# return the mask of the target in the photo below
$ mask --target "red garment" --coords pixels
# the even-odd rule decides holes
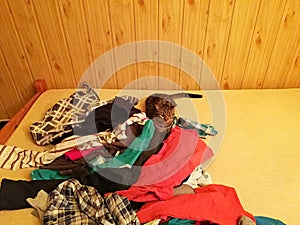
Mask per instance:
[[[239,219],[243,214],[249,217],[255,222],[255,218],[249,213],[244,210],[239,200],[236,192],[234,188],[222,185],[212,184],[210,185],[194,189],[196,194],[188,194],[176,196],[165,201],[156,201],[145,203],[137,213],[137,215],[141,223],[145,223],[160,218],[165,220],[169,217],[201,221],[211,221],[209,222],[225,225],[237,225]]]
[[[96,150],[101,149],[99,148],[103,148],[103,146],[99,146],[95,147],[92,147],[87,149],[81,150],[76,147],[74,147],[69,151],[65,153],[65,156],[66,158],[71,160],[74,161],[84,157]]]
[[[159,153],[150,157],[142,167],[141,174],[137,182],[127,190],[118,191],[119,194],[127,197],[128,199],[140,202],[146,202],[160,199],[163,200],[173,197],[173,187],[179,185],[195,168],[213,155],[212,150],[198,137],[198,133],[194,130],[189,130],[176,127],[172,129],[170,134],[164,142],[163,146]]]

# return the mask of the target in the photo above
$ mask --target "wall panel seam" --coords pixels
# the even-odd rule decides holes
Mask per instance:
[[[244,83],[245,72],[249,61],[251,49],[251,46],[254,40],[255,29],[258,21],[258,16],[261,9],[262,2],[261,4],[261,1],[263,0],[260,0],[256,16],[256,19],[254,24],[254,28],[252,32],[249,48],[248,53],[246,59],[245,65],[243,71],[242,75],[241,73],[242,78],[241,81],[242,81],[239,88],[237,89],[241,89],[243,87]]]
[[[20,47],[21,53],[24,58],[24,61],[27,69],[29,73],[32,84],[34,83],[34,80],[30,66],[28,62],[27,57],[25,53],[24,47],[17,29],[14,18],[11,12],[13,12],[12,11],[7,0],[5,2],[7,7],[9,11],[10,19],[12,23],[14,32],[15,32],[15,35],[18,41],[18,43]]]
[[[74,88],[78,85],[75,84],[77,83],[76,79],[75,72],[73,64],[74,62],[72,60],[70,51],[66,36],[63,21],[62,23],[62,18],[60,10],[59,0],[55,0],[55,4],[57,12],[61,33],[62,31],[63,37],[63,41],[65,46],[67,50],[68,56],[69,61],[71,62],[71,66],[73,75],[73,79],[74,79],[73,85],[75,85]]]
[[[36,24],[36,25],[38,32],[39,38],[41,42],[41,47],[42,45],[43,52],[45,56],[45,59],[47,63],[48,69],[51,74],[49,74],[51,78],[54,82],[55,86],[54,88],[57,88],[58,85],[54,75],[53,70],[51,66],[51,65],[48,52],[47,51],[45,44],[45,41],[42,34],[41,30],[41,26],[37,17],[36,10],[35,5],[34,7],[34,2],[32,2],[32,10]]]

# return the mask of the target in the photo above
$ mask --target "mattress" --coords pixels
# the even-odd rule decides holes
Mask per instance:
[[[194,93],[201,93],[204,97],[200,99],[178,99],[176,109],[178,115],[206,124],[212,124],[219,133],[215,136],[204,139],[205,143],[213,149],[215,156],[204,165],[207,172],[211,175],[213,183],[226,185],[232,187],[236,190],[244,209],[256,216],[264,216],[278,219],[287,224],[297,224],[300,220],[300,193],[299,189],[300,185],[299,175],[300,167],[299,161],[300,157],[300,141],[299,137],[300,123],[300,89],[266,89],[262,90],[234,90],[212,91],[190,91]],[[37,100],[14,132],[7,141],[5,145],[12,145],[28,149],[40,151],[51,148],[51,146],[38,146],[34,142],[29,131],[29,126],[34,122],[42,119],[46,110],[53,106],[55,102],[72,94],[75,89],[51,89],[43,93]],[[0,211],[1,224],[40,224],[39,219],[31,214],[34,209],[28,209]],[[155,90],[125,90],[103,89],[97,91],[101,99],[109,99],[115,96],[130,95],[138,97],[140,101],[137,107],[143,110],[145,109],[144,100],[148,95],[159,92]],[[0,179],[6,178],[17,180],[30,180],[30,172],[33,168],[14,171],[0,169]],[[163,91],[163,93],[173,93],[177,91]]]

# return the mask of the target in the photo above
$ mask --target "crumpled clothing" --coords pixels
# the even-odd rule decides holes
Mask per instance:
[[[147,149],[150,143],[155,131],[155,128],[152,120],[148,120],[144,126],[142,132],[142,134],[135,138],[127,149],[121,154],[114,157],[103,163],[99,163],[99,160],[95,159],[97,160],[90,162],[92,167],[96,172],[98,168],[115,168],[128,167],[130,168],[135,162],[145,149]]]
[[[213,126],[209,124],[205,124],[199,123],[195,121],[186,118],[180,117],[178,118],[176,118],[175,124],[179,126],[180,127],[187,129],[193,129],[197,130],[199,137],[204,139],[208,137],[206,136],[214,136],[218,133]]]
[[[183,182],[183,184],[186,184],[193,188],[196,188],[200,186],[204,186],[210,184],[212,184],[212,179],[210,175],[207,171],[203,171],[201,165],[195,168],[195,169],[190,175],[187,181]]]
[[[32,170],[30,174],[31,180],[66,180],[72,177],[68,176],[62,176],[59,172],[58,170],[39,169],[38,169]]]
[[[116,194],[112,194],[103,198],[101,196],[94,187],[80,184],[78,180],[74,179],[70,179],[62,183],[53,191],[49,195],[46,211],[43,218],[43,224],[48,225],[65,225],[70,224],[75,225],[88,224],[115,225],[140,224],[135,212],[132,210],[129,200]]]
[[[61,156],[66,152],[70,150],[56,150],[55,148],[51,148],[50,150],[41,151],[37,151],[25,149],[20,148],[16,146],[0,145],[0,168],[14,170],[25,168],[34,167],[39,167],[43,165],[48,164],[55,160],[57,158]]]
[[[115,127],[124,122],[131,116],[136,113],[140,113],[142,111],[134,107],[131,103],[131,101],[127,101],[121,97],[115,97],[114,102],[98,107],[94,110],[85,118],[84,122],[79,125],[81,126],[74,127],[74,133],[81,136],[102,132],[107,130],[112,131]]]
[[[51,144],[56,142],[62,138],[72,135],[74,126],[81,124],[92,110],[91,106],[97,103],[101,105],[107,104],[107,101],[100,101],[98,96],[92,88],[86,86],[86,89],[84,90],[77,91],[70,96],[66,98],[60,100],[47,110],[44,117],[41,121],[37,121],[33,123],[30,127],[30,131],[33,138],[36,144],[41,145],[46,145]]]
[[[255,216],[256,221],[257,225],[286,225],[285,223],[277,219],[267,217],[263,216]]]
[[[225,225],[237,224],[237,222],[242,215],[248,216],[250,218],[255,221],[254,215],[244,210],[241,204],[234,188],[223,185],[211,184],[206,186],[197,188],[195,190],[195,194],[179,195],[164,201],[154,201],[145,203],[137,213],[137,215],[141,223],[144,223],[158,218],[165,220],[171,217],[176,218],[186,219],[199,221],[203,221],[207,220],[214,223]]]
[[[165,200],[171,198],[173,195],[173,188],[181,184],[184,179],[199,165],[213,156],[213,152],[202,140],[198,138],[197,132],[194,130],[186,130],[177,126],[172,129],[170,134],[164,142],[164,144],[160,151],[156,154],[151,156],[144,164],[138,181],[127,190],[120,191],[116,192],[125,196],[131,200],[139,202],[144,202],[156,200]]]
[[[123,140],[127,139],[126,130],[126,128],[134,123],[136,123],[140,124],[145,125],[145,123],[150,119],[146,116],[145,112],[140,112],[142,113],[138,113],[134,114],[123,123],[118,125],[112,132],[112,134],[113,132],[118,140]]]
[[[42,222],[44,215],[44,214],[47,208],[48,192],[47,194],[44,190],[40,190],[35,198],[27,198],[26,201],[36,210],[32,212],[32,214],[33,216],[36,211],[36,215]]]

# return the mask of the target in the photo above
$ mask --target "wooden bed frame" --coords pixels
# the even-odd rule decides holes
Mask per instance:
[[[35,102],[41,94],[47,90],[47,85],[45,81],[46,80],[39,79],[35,81],[34,85],[36,93],[32,96],[26,104],[12,117],[9,121],[0,131],[0,144],[5,144],[8,139],[20,123],[31,107]]]

